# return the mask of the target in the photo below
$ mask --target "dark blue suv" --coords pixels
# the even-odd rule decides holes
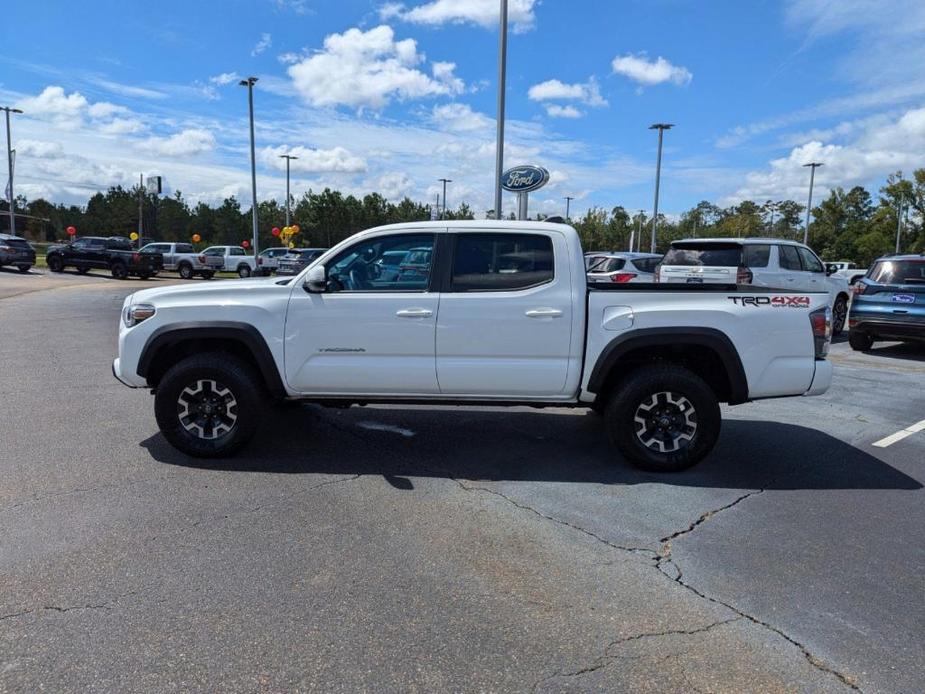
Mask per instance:
[[[855,292],[849,316],[849,343],[854,350],[867,351],[876,340],[915,341],[925,342],[925,255],[894,255],[877,259],[864,278],[855,285]]]

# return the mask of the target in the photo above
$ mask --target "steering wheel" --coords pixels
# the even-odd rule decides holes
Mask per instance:
[[[367,267],[363,262],[355,264],[350,270],[348,276],[351,289],[356,290],[370,289],[371,285],[369,281],[369,272]]]

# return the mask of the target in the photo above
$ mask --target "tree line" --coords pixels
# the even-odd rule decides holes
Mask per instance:
[[[251,237],[251,211],[232,196],[215,207],[202,202],[190,205],[179,191],[165,198],[117,186],[92,195],[85,206],[57,204],[41,199],[17,198],[17,212],[29,216],[18,221],[17,231],[34,241],[64,240],[67,226],[74,226],[80,235],[128,235],[138,227],[140,194],[145,236],[165,241],[190,241],[194,233],[202,238],[200,245],[236,245]],[[891,173],[875,198],[863,187],[835,188],[813,209],[808,242],[825,260],[850,260],[862,265],[894,250],[901,205],[903,221],[900,248],[902,252],[925,252],[925,168],[914,171],[911,179]],[[430,219],[432,206],[405,198],[394,204],[376,192],[360,198],[327,188],[320,192],[309,191],[291,201],[291,222],[300,226],[299,246],[329,247],[360,230],[380,225]],[[673,220],[660,214],[657,226],[657,251],[664,252],[672,240],[695,237],[744,237],[765,236],[802,240],[805,206],[791,200],[757,202],[748,200],[723,208],[705,200]],[[633,214],[620,205],[609,210],[594,206],[579,218],[571,220],[587,250],[627,250],[633,236],[640,251],[649,249],[652,218],[644,212]],[[258,203],[260,247],[278,245],[270,230],[285,226],[285,206],[274,199]],[[447,219],[474,219],[470,206],[465,203],[446,211]],[[8,217],[1,216],[0,228],[6,230]]]

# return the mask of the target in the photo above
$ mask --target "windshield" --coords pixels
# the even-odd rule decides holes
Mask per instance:
[[[899,285],[910,284],[925,285],[925,259],[920,260],[879,261],[872,267],[868,274],[868,278],[877,283]]]
[[[682,245],[672,246],[661,263],[667,266],[702,266],[737,267],[742,264],[742,246],[738,244],[726,243],[713,243],[715,244]]]

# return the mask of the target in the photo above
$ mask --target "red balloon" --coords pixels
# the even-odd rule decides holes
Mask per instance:
[[[281,232],[279,228],[277,227],[273,227],[271,231],[271,232],[274,237],[278,237],[279,236]]]
[[[69,226],[66,228],[66,232],[70,235],[75,235],[77,230],[74,226]]]
[[[244,240],[241,245],[242,247],[246,249],[250,247],[250,243],[248,240]]]

